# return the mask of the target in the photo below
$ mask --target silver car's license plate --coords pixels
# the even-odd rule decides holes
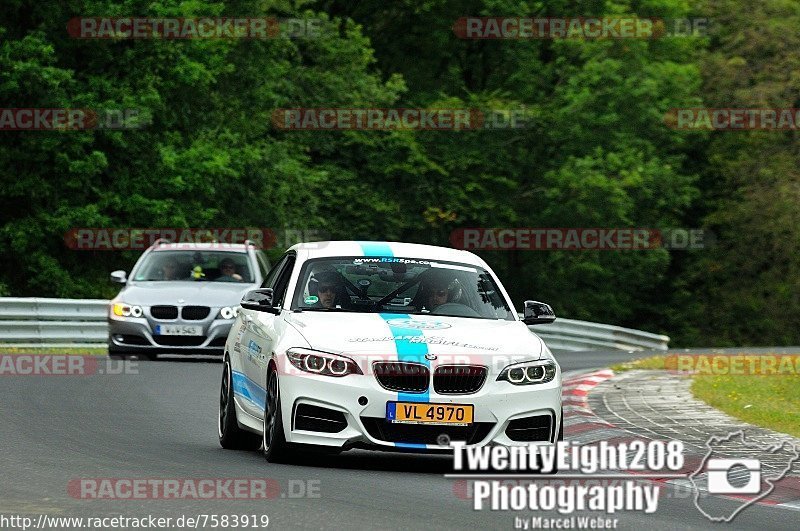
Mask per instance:
[[[156,325],[154,331],[156,335],[188,336],[202,336],[202,327],[194,325]]]

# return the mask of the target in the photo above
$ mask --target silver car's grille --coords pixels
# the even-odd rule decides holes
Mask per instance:
[[[182,308],[181,315],[184,320],[200,320],[204,319],[208,316],[210,312],[210,308],[206,306],[186,306]]]
[[[150,313],[153,318],[163,320],[172,320],[177,319],[178,315],[178,309],[176,306],[160,305],[155,306],[151,306]]]

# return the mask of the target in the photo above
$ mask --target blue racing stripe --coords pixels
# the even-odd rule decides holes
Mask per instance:
[[[398,360],[421,363],[430,368],[430,361],[424,357],[428,352],[427,344],[420,342],[411,342],[410,338],[423,336],[422,330],[403,328],[392,324],[389,320],[407,320],[411,318],[408,314],[379,314],[387,323],[394,338]],[[394,257],[394,253],[388,244],[375,242],[358,242],[363,252],[366,257]],[[415,402],[429,402],[429,391],[427,390],[423,393],[398,393],[398,401]],[[395,442],[394,445],[401,448],[418,449],[427,449],[425,444]]]
[[[408,443],[401,443],[397,442],[399,443],[394,443],[396,447],[403,448],[424,449],[428,448],[426,444]]]
[[[234,394],[243,398],[254,404],[262,409],[266,409],[266,397],[267,393],[265,389],[261,387],[251,380],[243,373],[236,371],[232,371],[232,378]]]
[[[394,255],[392,249],[387,243],[375,242],[358,242],[362,249],[362,251],[366,257],[393,257]]]
[[[403,328],[392,324],[392,320],[407,320],[411,317],[407,314],[399,314],[387,313],[380,315],[388,324],[393,337],[396,348],[399,361],[420,363],[430,368],[430,361],[425,358],[428,353],[428,347],[426,343],[420,342],[412,342],[411,337],[423,337],[423,332],[418,329]],[[398,393],[398,401],[421,402],[429,402],[429,391],[427,390],[423,393]]]

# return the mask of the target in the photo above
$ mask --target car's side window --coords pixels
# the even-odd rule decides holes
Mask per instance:
[[[261,287],[264,288],[274,287],[276,279],[283,268],[289,256],[285,254],[276,264],[269,272],[266,276],[264,281]]]
[[[278,278],[274,287],[274,297],[273,295],[274,306],[282,306],[287,290],[289,282],[295,263],[295,256],[289,255],[286,260],[285,265]]]

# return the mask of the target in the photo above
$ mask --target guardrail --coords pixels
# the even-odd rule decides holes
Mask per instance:
[[[109,301],[100,299],[7,298],[0,298],[0,344],[11,347],[106,347],[108,334],[107,319]]]
[[[666,336],[617,326],[577,320],[558,318],[554,323],[546,325],[537,325],[528,327],[542,338],[550,349],[573,351],[592,350],[616,350],[629,351],[652,350],[667,350],[670,338]]]
[[[107,339],[107,324],[108,300],[92,299],[8,298],[0,298],[0,345],[8,347],[105,347]],[[528,327],[543,339],[551,349],[575,351],[584,350],[664,350],[668,348],[669,337],[611,325],[559,318],[554,324]]]

